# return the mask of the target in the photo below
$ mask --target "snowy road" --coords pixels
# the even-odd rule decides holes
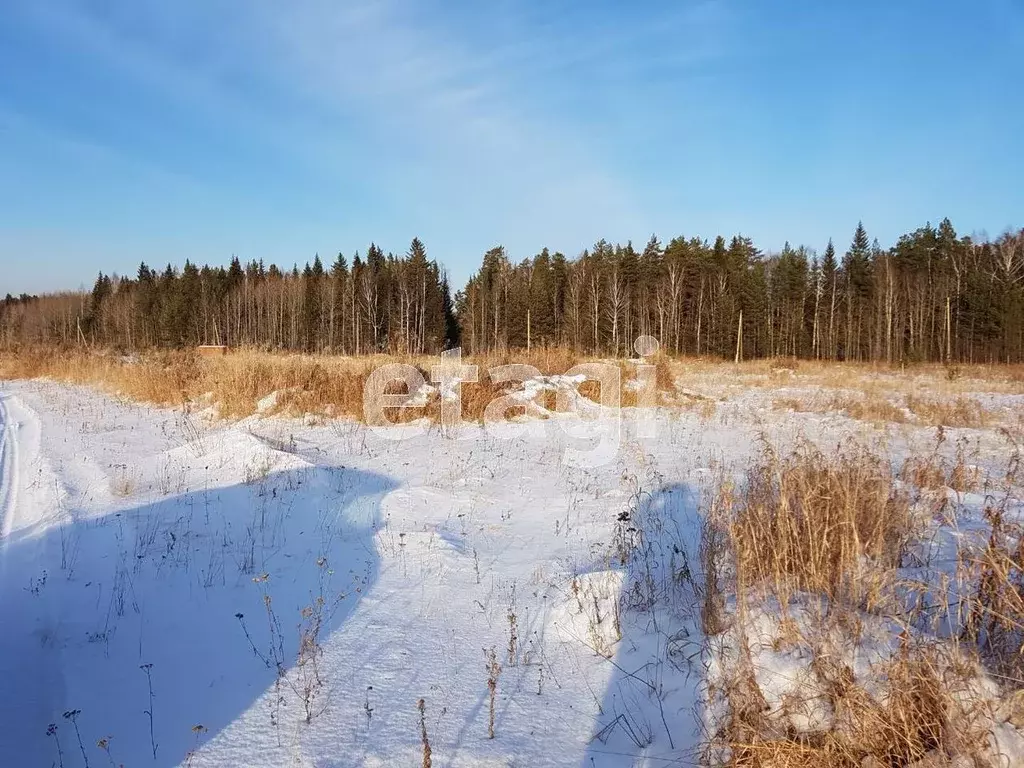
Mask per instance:
[[[16,501],[17,459],[16,455],[17,437],[14,426],[10,419],[7,402],[9,396],[0,395],[0,546],[6,547],[13,519],[14,506]]]
[[[39,460],[39,418],[19,397],[3,394],[0,398],[0,417],[3,421],[0,440],[0,512],[3,516],[0,544],[0,672],[4,693],[0,698],[0,763],[7,765],[48,764],[53,757],[45,753],[42,737],[61,700],[64,687],[59,652],[51,643],[59,609],[45,589],[47,578],[47,541],[35,535],[42,520],[54,511],[55,486],[47,469]]]

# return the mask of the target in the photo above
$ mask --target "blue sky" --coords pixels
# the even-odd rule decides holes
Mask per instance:
[[[285,264],[364,250],[372,239],[386,250],[402,251],[418,235],[460,286],[488,247],[501,243],[517,261],[547,246],[573,255],[602,236],[613,241],[743,232],[765,249],[779,249],[786,239],[821,250],[830,235],[845,247],[858,219],[886,246],[900,233],[948,215],[960,232],[985,231],[992,235],[1024,223],[1024,9],[1022,0],[813,2],[746,0],[647,2],[535,0],[1,0],[0,16],[0,294],[90,286],[98,270],[133,273],[139,263],[227,262],[233,254]]]

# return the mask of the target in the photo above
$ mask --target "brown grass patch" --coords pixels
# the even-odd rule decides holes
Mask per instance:
[[[877,423],[906,423],[906,413],[884,397],[865,394],[860,397],[848,394],[836,393],[827,398],[812,397],[804,399],[792,397],[776,398],[773,402],[773,407],[777,410],[791,410],[795,412],[809,412],[818,413],[839,412],[852,419]]]
[[[963,566],[977,587],[969,602],[968,616],[963,633],[964,638],[977,644],[984,659],[1005,679],[1014,681],[1017,688],[1024,688],[1024,526],[1009,516],[1003,504],[986,508],[986,517],[991,527],[989,539],[983,549],[962,554]]]
[[[963,427],[978,428],[985,427],[993,421],[993,416],[975,399],[963,395],[953,398],[940,398],[915,395],[909,395],[906,400],[907,407],[921,423],[930,426]]]
[[[856,684],[848,667],[838,665],[831,670],[822,670],[823,693],[837,719],[837,728],[821,733],[765,737],[760,729],[737,727],[735,733],[746,733],[747,738],[730,743],[728,765],[749,768],[883,768],[897,767],[928,768],[953,765],[952,756],[979,756],[980,764],[969,760],[966,765],[989,765],[979,754],[984,749],[985,733],[975,727],[973,713],[959,703],[952,694],[961,684],[959,672],[946,654],[933,647],[920,645],[907,648],[892,659],[879,672],[889,683],[890,695],[880,701]],[[733,718],[756,719],[741,711],[732,711]]]
[[[706,390],[741,386],[745,388],[773,389],[782,386],[821,390],[858,391],[900,404],[907,395],[945,398],[967,396],[982,392],[1009,394],[1024,394],[1024,365],[957,365],[955,377],[949,375],[950,368],[939,364],[923,364],[905,367],[880,363],[860,363],[802,360],[795,364],[787,360],[756,360],[736,364],[705,358],[672,360],[669,366],[682,387]]]
[[[965,438],[958,440],[954,459],[951,464],[941,454],[941,448],[947,439],[944,428],[940,426],[937,431],[934,449],[929,454],[912,456],[906,459],[899,475],[903,481],[919,489],[934,491],[949,488],[959,493],[974,492],[980,488],[983,480],[981,470],[975,465],[968,463],[968,444]]]
[[[211,356],[200,355],[196,350],[151,352],[127,357],[108,350],[51,349],[35,348],[4,355],[0,362],[0,379],[50,378],[62,382],[94,386],[137,401],[170,407],[198,403],[215,405],[219,416],[238,419],[256,412],[259,401],[274,392],[277,400],[268,412],[295,415],[309,414],[364,419],[363,393],[369,375],[382,364],[413,364],[430,385],[431,369],[441,362],[439,358],[378,355],[358,357],[283,354],[244,349]],[[480,421],[489,402],[520,387],[517,382],[496,383],[487,374],[495,366],[518,364],[534,367],[543,375],[563,374],[586,360],[563,348],[541,348],[527,352],[506,353],[464,359],[463,364],[478,365],[478,381],[462,383],[462,416],[468,420]],[[422,407],[386,408],[384,414],[391,422],[404,422],[424,417],[439,422],[442,403],[436,391],[429,393]],[[620,401],[623,406],[637,405],[637,393],[624,385],[637,376],[634,362],[618,361],[620,369]],[[656,388],[671,384],[671,374],[665,357],[654,358]],[[597,381],[585,381],[577,387],[581,395],[598,403],[602,397]],[[549,391],[540,394],[538,404],[549,410],[557,410],[555,392]],[[416,395],[405,391],[404,384],[397,383],[388,387],[388,393]],[[526,413],[524,405],[509,408],[508,416]]]
[[[896,568],[911,530],[909,499],[894,489],[890,466],[865,448],[851,444],[828,456],[806,442],[784,457],[768,447],[748,473],[745,486],[728,525],[738,581],[743,586],[765,585],[781,599],[795,590],[824,594],[830,598],[858,604],[864,599],[862,575],[866,567],[876,572]]]
[[[724,576],[736,604],[726,621],[716,609],[704,631],[726,638],[736,647],[729,670],[714,682],[726,708],[707,752],[712,764],[764,768],[820,767],[824,768],[905,767],[962,757],[989,766],[987,723],[977,714],[992,704],[976,682],[975,645],[931,641],[914,631],[914,611],[897,597],[898,571],[914,531],[910,500],[897,487],[888,463],[863,446],[847,445],[827,455],[805,442],[783,456],[767,445],[739,488],[722,482],[713,498],[710,515],[715,529],[726,538],[713,572]],[[965,636],[984,652],[987,643],[1017,661],[1024,634],[1024,547],[1020,533],[995,515],[990,545],[975,557],[979,585]],[[775,652],[788,647],[807,665],[797,691],[768,706],[751,651],[764,643],[765,615],[776,624]],[[894,643],[890,655],[855,673],[848,660],[864,636],[866,622]],[[964,444],[958,444],[956,463],[950,468],[935,460],[928,466],[903,468],[917,483],[947,483],[969,472]],[[819,727],[796,731],[790,706],[799,716],[809,701],[828,715]],[[785,666],[787,680],[798,673]],[[1020,667],[1001,668],[1019,675]],[[962,609],[945,607],[950,616]]]
[[[815,396],[805,398],[791,397],[781,397],[773,399],[773,407],[777,410],[819,413],[840,412],[853,419],[877,423],[905,423],[912,421],[923,426],[933,426],[982,428],[990,425],[996,420],[994,414],[984,407],[977,399],[961,395],[954,397],[933,397],[913,394],[905,396],[906,409],[899,407],[887,393],[868,390],[859,396],[847,393],[834,393],[827,397]]]

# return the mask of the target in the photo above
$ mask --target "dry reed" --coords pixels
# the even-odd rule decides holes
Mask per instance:
[[[1004,676],[1024,677],[1024,546],[1024,530],[1010,524],[1001,509],[988,509],[992,533],[986,546],[959,559],[975,575],[960,574],[965,582],[978,585],[961,606],[944,606],[948,615],[968,617],[960,642],[934,640],[914,630],[916,617],[899,598],[900,568],[916,530],[911,503],[885,461],[866,448],[849,444],[828,455],[803,442],[785,455],[766,445],[739,487],[723,480],[712,497],[705,548],[715,551],[715,589],[733,597],[723,619],[725,599],[720,597],[703,624],[709,636],[729,637],[739,646],[726,676],[717,681],[726,706],[709,746],[711,763],[762,768],[881,768],[931,765],[992,765],[987,729],[976,692],[977,659],[988,660]],[[799,731],[768,715],[770,707],[759,684],[750,631],[754,605],[776,616],[779,647],[801,648],[811,682],[802,693],[808,701],[824,702],[828,720],[818,729]],[[979,481],[960,443],[952,466],[938,458],[944,435],[940,429],[934,453],[921,463],[904,465],[902,479],[921,486],[975,486]],[[872,680],[882,681],[882,693],[849,666],[849,649],[861,642],[864,622],[902,628],[891,656],[872,665]]]
[[[215,356],[201,356],[195,350],[151,352],[139,355],[123,355],[107,350],[28,348],[0,357],[0,379],[46,378],[68,383],[98,387],[132,400],[166,406],[213,407],[219,416],[238,419],[256,412],[364,418],[364,389],[370,374],[382,365],[400,363],[416,366],[426,383],[431,384],[431,369],[440,362],[439,358],[379,355],[355,357],[285,354],[246,349]],[[487,375],[492,368],[513,363],[533,367],[543,375],[563,374],[586,360],[563,348],[540,348],[528,352],[506,353],[468,358],[463,363],[478,366],[478,381],[461,384],[463,419],[482,420],[487,404],[519,387],[517,382],[497,383]],[[425,417],[438,422],[442,403],[434,385],[418,401],[423,407],[386,408],[383,415],[393,423]],[[637,394],[622,384],[635,376],[634,365],[628,361],[616,361],[620,368],[620,403],[625,406],[636,405]],[[671,386],[671,378],[664,356],[654,358],[656,386]],[[582,396],[600,401],[600,384],[587,380],[577,387]],[[556,409],[555,392],[542,392],[539,404],[551,411]],[[404,384],[396,382],[385,390],[391,394],[417,395],[404,391]],[[509,409],[508,417],[527,413],[526,404]],[[275,398],[261,409],[260,401],[273,393]]]

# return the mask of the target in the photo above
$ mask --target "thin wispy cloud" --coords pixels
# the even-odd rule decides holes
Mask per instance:
[[[556,4],[539,11],[508,4],[469,13],[455,21],[447,6],[396,1],[344,3],[311,0],[292,4],[215,2],[173,14],[164,3],[112,3],[99,7],[72,3],[38,14],[42,21],[131,76],[166,94],[176,104],[259,138],[268,150],[309,166],[328,188],[363,190],[394,206],[395,225],[457,249],[481,248],[502,240],[518,249],[552,240],[564,249],[584,245],[596,219],[605,223],[608,236],[643,236],[646,218],[638,191],[606,161],[605,123],[614,125],[617,116],[641,107],[651,90],[628,81],[637,72],[706,58],[721,5],[703,3],[644,16],[634,24],[624,24],[606,9],[584,14]],[[593,113],[573,99],[580,75],[593,80]],[[452,211],[465,216],[465,233],[449,233]],[[603,95],[595,80],[607,81]]]
[[[262,4],[259,22],[268,34],[273,60],[281,64],[297,84],[340,111],[358,110],[387,136],[386,154],[395,151],[405,164],[390,169],[385,155],[379,169],[399,186],[411,174],[416,188],[447,191],[437,201],[463,206],[488,221],[496,238],[538,237],[544,231],[570,230],[577,243],[596,217],[624,231],[642,221],[641,205],[629,179],[616,174],[605,162],[601,135],[610,110],[628,111],[640,106],[626,94],[616,103],[598,99],[591,113],[570,100],[579,72],[605,77],[623,51],[648,43],[650,58],[664,59],[658,44],[687,32],[697,41],[712,37],[701,17],[711,18],[708,5],[695,6],[699,12],[672,11],[615,29],[603,16],[559,18],[557,4],[547,11],[550,21],[510,4],[452,29],[440,8],[396,0],[345,5],[312,1],[282,10],[278,4]],[[692,62],[693,52],[674,55]]]
[[[999,230],[1009,223],[1014,182],[1003,157],[1022,115],[1019,107],[1002,105],[1022,69],[1012,54],[1021,38],[1021,10],[1010,0],[993,0],[973,11],[912,1],[855,8],[726,0],[643,3],[500,0],[484,3],[399,0],[250,0],[165,3],[159,0],[9,0],[0,34],[0,110],[20,116],[19,152],[0,147],[0,166],[17,169],[0,180],[0,199],[16,199],[25,185],[48,193],[0,214],[0,231],[46,222],[56,242],[74,241],[85,220],[100,241],[165,244],[171,221],[183,255],[222,261],[232,255],[285,262],[365,248],[371,238],[396,251],[419,235],[461,282],[486,248],[501,242],[519,259],[546,245],[572,254],[601,237],[618,240],[743,231],[775,249],[788,239],[818,247],[862,219],[883,240],[926,219],[963,216],[962,227]],[[949,181],[983,167],[976,192]],[[88,163],[67,162],[75,145],[91,158]],[[928,112],[944,99],[968,107]],[[53,216],[50,205],[75,215]]]

